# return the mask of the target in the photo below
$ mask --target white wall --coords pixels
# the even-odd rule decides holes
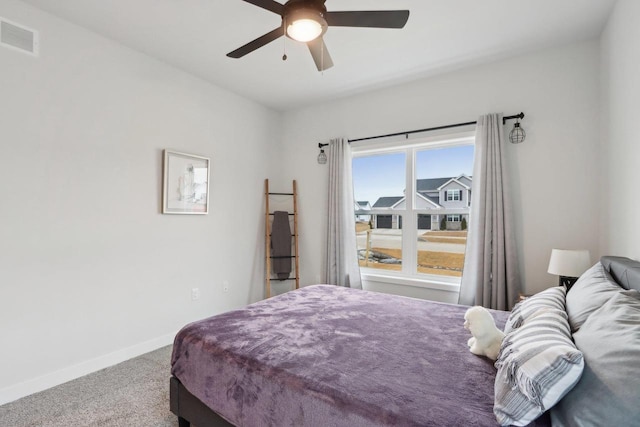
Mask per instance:
[[[244,305],[263,297],[263,274],[263,237],[263,179],[268,176],[271,147],[280,140],[281,115],[15,0],[1,0],[0,16],[40,31],[42,52],[38,59],[0,46],[0,305],[0,404],[71,378],[170,343],[177,330],[187,322]],[[161,215],[162,149],[170,148],[211,157],[211,208],[208,216]],[[192,303],[190,297],[192,287],[200,287],[201,299]],[[223,293],[222,280],[230,281],[230,292]]]
[[[638,43],[640,39],[640,3],[636,0],[619,0],[616,5],[601,39],[602,59],[602,97],[603,101],[602,158],[601,162],[605,169],[601,192],[602,200],[602,224],[601,253],[625,256],[640,260],[640,229],[637,222],[640,217],[640,205],[638,169],[640,162],[640,133],[637,125],[640,114],[640,51]]]
[[[551,248],[583,248],[591,250],[594,262],[598,255],[598,209],[602,200],[598,193],[599,167],[597,152],[599,125],[599,96],[598,85],[599,53],[597,40],[521,56],[512,59],[465,69],[395,87],[359,95],[285,114],[283,134],[283,180],[297,178],[300,186],[301,260],[302,282],[306,284],[318,281],[323,270],[327,167],[316,164],[317,144],[338,136],[356,138],[474,120],[480,115],[489,112],[503,112],[507,115],[525,111],[523,126],[528,133],[524,144],[508,146],[511,185],[515,192],[515,205],[518,252],[523,273],[525,293],[533,293],[557,283],[557,277],[546,274]]]

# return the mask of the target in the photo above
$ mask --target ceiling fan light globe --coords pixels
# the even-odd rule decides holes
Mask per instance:
[[[308,42],[314,40],[322,34],[323,30],[322,25],[318,22],[312,19],[306,18],[302,18],[291,23],[287,28],[287,32],[288,36],[295,40],[302,42]]]
[[[317,10],[306,7],[296,8],[292,10],[284,16],[284,21],[287,26],[286,30],[287,36],[297,41],[304,42],[309,42],[321,36],[326,32],[328,24],[323,16],[322,11]]]

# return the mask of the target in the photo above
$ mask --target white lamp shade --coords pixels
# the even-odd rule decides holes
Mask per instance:
[[[552,251],[548,268],[548,273],[561,276],[570,277],[578,277],[588,269],[591,267],[590,254],[588,250],[574,250],[552,249]]]

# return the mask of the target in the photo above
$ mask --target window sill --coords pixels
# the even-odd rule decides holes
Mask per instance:
[[[460,289],[459,278],[451,278],[429,277],[421,278],[391,275],[362,271],[361,276],[362,280],[372,282],[376,282],[401,285],[449,292],[458,293]]]

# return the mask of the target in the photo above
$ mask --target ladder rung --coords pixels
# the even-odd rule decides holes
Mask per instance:
[[[285,195],[292,196],[295,194],[293,193],[278,193],[270,192],[267,194],[272,195]]]
[[[296,214],[292,213],[288,213],[289,216],[293,216]],[[269,213],[270,216],[272,216],[275,214],[273,213]]]
[[[296,256],[270,256],[271,259],[277,259],[292,258],[296,258]]]

